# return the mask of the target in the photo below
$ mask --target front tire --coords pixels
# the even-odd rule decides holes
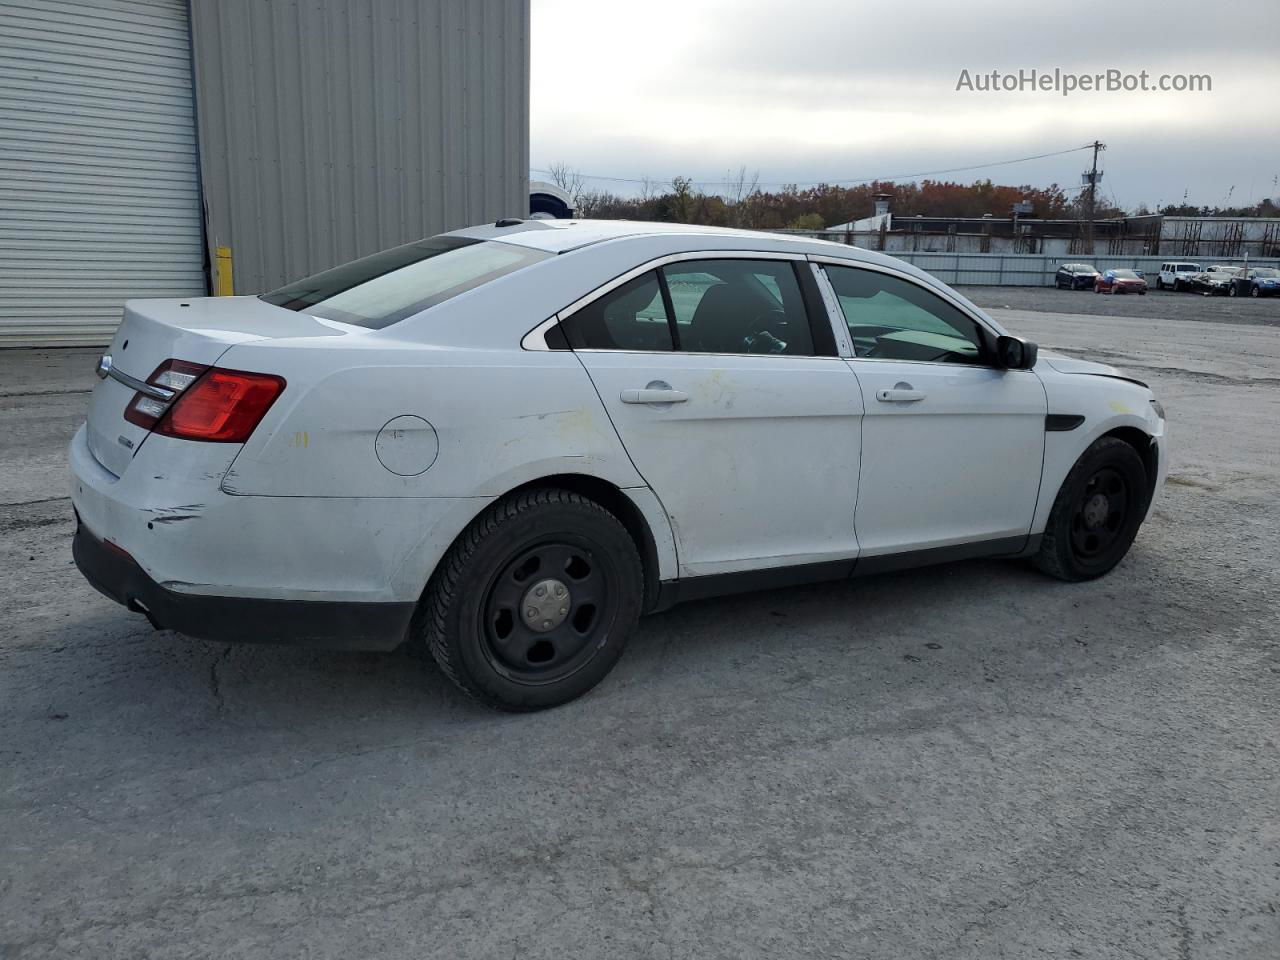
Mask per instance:
[[[493,505],[471,524],[443,559],[424,594],[421,636],[440,668],[462,691],[488,706],[509,711],[527,711],[557,706],[584,694],[606,676],[619,659],[638,618],[644,591],[644,572],[634,541],[620,522],[600,504],[560,488],[528,491]]]
[[[1071,469],[1056,498],[1034,563],[1044,573],[1062,580],[1074,582],[1098,578],[1113,569],[1127,553],[1146,513],[1148,494],[1147,474],[1141,458],[1131,445],[1115,437],[1103,437],[1090,446]]]

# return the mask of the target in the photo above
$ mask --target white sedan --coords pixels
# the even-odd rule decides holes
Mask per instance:
[[[1127,552],[1167,472],[1163,411],[1146,385],[1106,366],[1041,353],[925,272],[884,255],[833,243],[750,232],[632,222],[504,220],[397,247],[257,297],[132,301],[98,371],[88,419],[70,444],[76,561],[93,586],[161,627],[216,640],[269,640],[369,650],[425,644],[448,676],[472,696],[502,709],[535,709],[569,701],[597,684],[617,661],[639,615],[694,597],[850,576],[971,557],[1024,557],[1065,581],[1108,573]]]

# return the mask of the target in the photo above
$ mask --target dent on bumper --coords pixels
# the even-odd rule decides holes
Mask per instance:
[[[337,649],[392,650],[406,639],[416,604],[412,602],[358,602],[285,600],[184,594],[169,590],[152,580],[125,550],[96,536],[78,519],[73,545],[73,555],[77,566],[92,586],[111,599],[146,616],[157,629],[171,629],[197,638],[227,642],[278,642]]]

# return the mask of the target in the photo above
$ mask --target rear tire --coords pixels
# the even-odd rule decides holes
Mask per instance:
[[[1103,437],[1089,447],[1071,469],[1055,499],[1038,552],[1033,561],[1042,572],[1062,580],[1075,582],[1098,578],[1113,569],[1127,553],[1145,516],[1148,499],[1147,474],[1141,458],[1132,445],[1113,437]]]
[[[529,491],[494,504],[470,525],[449,551],[429,583],[423,599],[421,638],[446,676],[468,695],[491,707],[511,711],[528,711],[557,706],[584,694],[607,675],[619,659],[638,618],[644,591],[644,571],[634,541],[621,523],[598,503],[559,488]]]

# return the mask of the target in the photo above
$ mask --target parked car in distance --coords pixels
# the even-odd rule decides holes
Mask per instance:
[[[1128,293],[1146,294],[1147,290],[1146,280],[1134,270],[1121,268],[1105,270],[1095,281],[1094,286],[1095,293],[1123,294]]]
[[[1077,582],[1107,574],[1127,553],[1167,473],[1164,411],[1146,384],[1109,366],[1038,351],[955,291],[913,266],[879,253],[825,241],[643,221],[505,220],[399,246],[258,296],[132,301],[99,364],[87,420],[69,444],[75,563],[96,589],[160,627],[203,638],[387,651],[407,643],[429,652],[452,682],[483,703],[516,711],[555,706],[588,691],[613,668],[640,614],[698,597],[852,576],[969,557],[1027,558],[1052,577]]]
[[[1233,278],[1228,288],[1229,296],[1250,296],[1256,298],[1280,294],[1280,271],[1272,268],[1249,268],[1242,276],[1238,275]]]
[[[1091,288],[1100,272],[1092,265],[1081,263],[1066,263],[1059,267],[1055,275],[1055,286],[1059,289],[1068,289],[1075,290]]]
[[[1201,272],[1202,268],[1200,264],[1192,262],[1175,262],[1162,262],[1157,278],[1156,285],[1158,290],[1171,289],[1175,291],[1182,291],[1188,289],[1187,280],[1192,276]]]
[[[1211,265],[1204,272],[1192,276],[1188,281],[1190,290],[1206,295],[1227,295],[1231,288],[1232,282],[1240,273],[1242,268],[1231,265]]]

